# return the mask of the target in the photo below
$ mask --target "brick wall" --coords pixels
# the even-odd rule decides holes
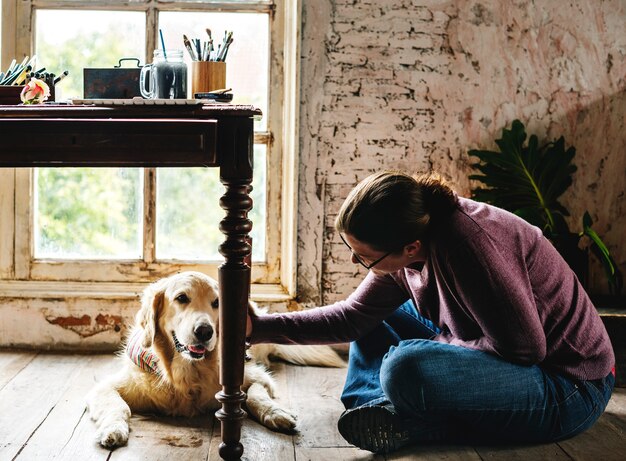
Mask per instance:
[[[358,181],[374,171],[390,168],[424,172],[435,169],[448,178],[463,196],[469,193],[467,149],[492,147],[502,128],[518,117],[543,141],[564,135],[567,143],[577,148],[575,181],[562,200],[572,213],[574,229],[587,209],[621,267],[626,273],[625,209],[626,173],[626,3],[620,0],[573,0],[566,3],[543,0],[477,1],[395,0],[303,0],[299,218],[299,300],[306,305],[326,304],[344,298],[354,289],[366,272],[349,263],[349,255],[333,229],[333,219],[346,194]],[[593,291],[606,290],[600,267],[592,264]]]

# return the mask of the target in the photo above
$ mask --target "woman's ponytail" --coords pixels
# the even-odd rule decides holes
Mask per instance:
[[[422,194],[422,198],[424,205],[424,211],[428,213],[431,217],[435,219],[440,216],[444,216],[448,214],[456,208],[458,204],[458,198],[455,192],[439,174],[435,173],[424,175],[420,175],[414,178],[421,188]]]

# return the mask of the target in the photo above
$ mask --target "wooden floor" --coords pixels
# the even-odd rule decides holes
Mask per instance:
[[[110,460],[183,461],[218,460],[219,426],[213,417],[190,420],[133,415],[131,423],[131,435],[128,445],[112,452],[99,447],[93,440],[95,428],[84,409],[83,396],[102,376],[115,368],[113,355],[66,355],[26,352],[0,351],[0,460],[34,461],[39,460]],[[245,449],[244,459],[254,461],[417,460],[524,460],[561,460],[626,461],[626,389],[617,389],[605,414],[593,428],[573,439],[553,444],[526,447],[438,446],[415,447],[387,456],[376,456],[347,445],[336,431],[336,421],[342,410],[339,398],[345,370],[297,367],[277,364],[275,371],[280,387],[280,399],[299,414],[299,434],[285,435],[272,432],[252,421],[245,421],[242,436]]]

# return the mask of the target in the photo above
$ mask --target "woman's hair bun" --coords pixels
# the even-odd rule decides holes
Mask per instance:
[[[443,178],[437,173],[429,173],[431,174],[419,175],[414,177],[421,188],[425,211],[433,217],[435,217],[448,214],[456,208],[458,203],[458,197],[454,191]]]

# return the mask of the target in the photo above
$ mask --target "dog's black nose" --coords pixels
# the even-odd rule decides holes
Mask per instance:
[[[207,323],[200,323],[195,326],[194,330],[194,334],[199,341],[207,341],[212,337],[213,333],[213,329],[211,325]]]

